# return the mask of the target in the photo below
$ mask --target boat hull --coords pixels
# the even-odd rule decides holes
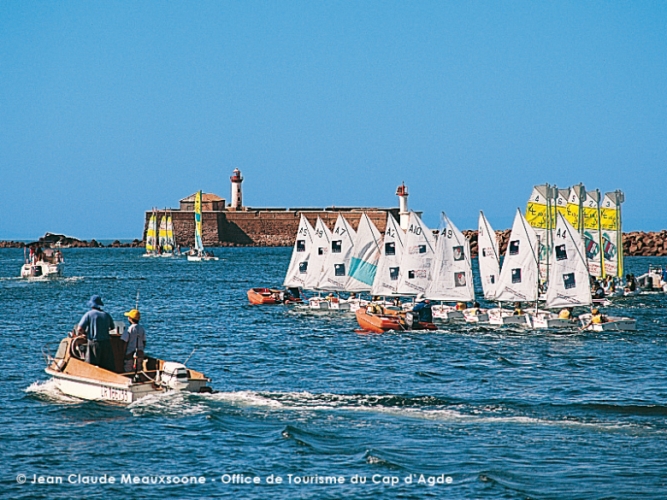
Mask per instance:
[[[607,317],[607,321],[603,323],[587,324],[590,322],[591,314],[587,313],[579,316],[579,319],[583,325],[588,325],[585,329],[588,331],[604,332],[605,331],[636,331],[636,319],[625,317],[617,317],[611,316]]]
[[[267,288],[253,288],[247,291],[247,296],[250,303],[256,305],[273,305],[282,303],[279,299],[280,291]],[[278,297],[275,296],[278,294]]]
[[[531,314],[529,320],[533,329],[556,329],[577,328],[579,323],[575,320],[559,319],[557,315],[550,313],[539,313],[535,315]]]
[[[356,311],[356,318],[359,325],[363,330],[376,333],[383,333],[392,330],[401,330],[403,329],[400,324],[399,316],[394,316],[380,315],[368,313],[365,309],[361,308]]]
[[[451,306],[443,305],[434,305],[431,309],[434,318],[445,321],[466,321],[462,310],[458,310]]]
[[[500,308],[488,309],[489,324],[496,326],[515,325],[526,326],[528,325],[527,316],[526,314],[518,315],[513,315],[512,311],[499,309]]]
[[[85,400],[91,400],[122,404],[128,404],[150,394],[161,394],[178,391],[191,392],[211,392],[207,385],[210,380],[201,373],[190,369],[179,363],[170,363],[156,358],[146,357],[137,373],[122,373],[124,346],[118,334],[111,334],[111,342],[116,369],[112,371],[87,363],[73,354],[79,345],[85,345],[85,338],[82,342],[80,337],[67,337],[61,341],[56,356],[50,359],[45,371],[54,381],[59,391],[66,395]]]
[[[346,312],[351,310],[351,303],[337,299],[331,301],[321,297],[314,297],[308,300],[308,304],[310,309],[319,310],[325,310]]]
[[[62,276],[62,271],[65,263],[55,263],[41,262],[41,261],[34,264],[24,264],[21,269],[21,278],[41,278],[58,277]]]

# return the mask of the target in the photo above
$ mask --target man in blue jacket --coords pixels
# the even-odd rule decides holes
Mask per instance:
[[[431,323],[433,321],[432,310],[431,308],[432,306],[429,299],[425,299],[423,294],[418,294],[417,299],[418,303],[413,307],[412,311],[418,315],[418,321]]]
[[[93,295],[90,299],[87,304],[91,309],[81,318],[77,328],[79,334],[86,336],[88,340],[85,361],[89,363],[115,372],[115,365],[113,353],[110,340],[109,331],[115,328],[114,321],[110,315],[102,310],[103,303],[101,297],[97,295]]]

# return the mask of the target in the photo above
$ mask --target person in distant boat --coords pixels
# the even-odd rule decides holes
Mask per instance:
[[[479,302],[475,301],[472,306],[471,308],[467,309],[468,313],[473,316],[476,316],[480,314],[480,306]]]
[[[338,302],[338,298],[333,295],[335,294],[331,293],[330,292],[326,298],[327,301],[334,303]]]
[[[604,299],[605,297],[605,292],[604,290],[598,281],[596,281],[593,288],[593,299],[599,299],[597,300]]]
[[[130,320],[130,326],[121,336],[121,341],[123,341],[125,346],[124,353],[124,372],[128,372],[141,371],[144,358],[144,351],[146,344],[146,338],[145,329],[139,323],[141,317],[140,313],[137,309],[133,309],[123,314]]]
[[[55,257],[56,263],[60,263],[64,262],[64,260],[62,254],[60,250],[57,250],[55,253]]]
[[[417,297],[417,304],[413,307],[412,311],[418,315],[418,322],[424,322],[430,323],[433,321],[432,310],[432,306],[429,299],[425,298],[423,293],[420,293]]]
[[[300,292],[298,288],[293,287],[291,288],[287,288],[284,292],[283,296],[284,298],[284,302],[286,303],[298,301],[301,299]]]
[[[393,305],[397,307],[401,307],[401,302],[400,297],[395,297],[393,300]]]
[[[384,314],[384,310],[381,304],[376,302],[371,302],[367,307],[367,313],[372,314]]]
[[[467,309],[467,304],[464,302],[457,302],[455,309],[457,311],[462,311]]]
[[[633,274],[627,274],[626,277],[626,281],[625,292],[632,292],[636,291],[637,287],[637,284]]]
[[[558,317],[560,319],[568,320],[572,320],[572,314],[573,308],[571,307],[566,307],[568,308],[564,308],[559,312]]]
[[[607,322],[607,317],[602,314],[598,308],[593,308],[591,311],[591,317],[589,321],[586,325],[581,328],[584,330],[594,324],[601,324]]]
[[[88,363],[113,371],[115,370],[115,365],[113,353],[110,340],[109,331],[115,328],[114,321],[110,314],[102,310],[103,303],[100,295],[92,295],[87,304],[91,309],[83,315],[77,326],[77,330],[80,335],[85,335],[88,341],[87,346],[85,360]]]
[[[520,316],[524,314],[524,311],[523,311],[521,302],[515,302],[514,306],[515,308],[513,314],[515,316]]]

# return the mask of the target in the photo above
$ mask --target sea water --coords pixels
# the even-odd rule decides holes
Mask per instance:
[[[290,249],[231,248],[216,250],[220,261],[196,263],[184,259],[142,258],[142,249],[66,249],[64,278],[32,281],[18,279],[23,250],[0,249],[0,346],[3,382],[0,386],[0,455],[2,459],[2,498],[215,498],[485,498],[596,499],[665,498],[667,489],[667,296],[658,293],[617,300],[607,311],[636,317],[638,332],[572,333],[443,324],[438,331],[360,335],[353,313],[313,313],[292,307],[248,305],[246,290],[253,286],[279,286],[289,261]],[[148,340],[147,353],[182,362],[212,378],[216,394],[174,394],[147,397],[126,407],[82,401],[60,394],[44,372],[43,346],[53,353],[60,339],[77,323],[91,294],[99,294],[116,321],[138,303]],[[651,264],[667,264],[667,259],[628,258],[627,271],[640,275]]]

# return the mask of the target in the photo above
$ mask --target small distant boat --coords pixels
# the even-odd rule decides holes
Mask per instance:
[[[57,388],[64,394],[81,399],[102,401],[120,404],[129,404],[144,396],[175,391],[203,393],[212,391],[207,384],[211,381],[204,374],[188,368],[182,363],[170,362],[148,356],[144,359],[142,367],[135,372],[122,373],[124,344],[120,339],[120,332],[110,336],[117,370],[112,371],[84,362],[86,339],[80,336],[68,336],[62,339],[54,358],[47,354],[47,366],[44,371],[55,380]]]
[[[155,211],[153,211],[149,220],[146,235],[145,254],[144,252],[143,257],[158,257],[158,242],[157,238],[158,232],[157,219],[157,215]]]
[[[413,313],[409,311],[403,316],[392,311],[387,311],[393,314],[381,314],[373,313],[368,310],[372,306],[361,308],[356,311],[356,319],[363,332],[383,333],[392,330],[396,331],[413,330],[437,330],[437,326],[431,322],[422,322],[416,321]]]
[[[161,219],[159,231],[159,247],[158,252],[161,257],[167,258],[174,257],[175,239],[174,237],[172,215],[165,213]]]
[[[196,262],[207,261],[215,261],[220,260],[211,253],[205,251],[202,239],[202,211],[201,207],[202,191],[198,191],[195,196],[194,208],[195,210],[195,246],[187,256],[187,260]]]
[[[637,282],[641,288],[647,291],[667,292],[667,270],[661,266],[650,266],[647,272],[636,278]]]
[[[22,278],[42,278],[57,277],[61,276],[64,265],[64,261],[60,252],[52,249],[45,249],[40,253],[31,257],[24,257],[24,262],[20,274]]]
[[[520,210],[517,210],[510,236],[506,254],[495,291],[493,300],[500,302],[515,302],[532,303],[538,300],[538,283],[539,275],[537,250],[539,242],[535,231],[527,222]],[[490,325],[529,325],[527,314],[514,314],[514,311],[505,309],[500,307],[487,310]]]
[[[636,320],[632,318],[626,317],[607,316],[605,321],[601,323],[596,323],[588,325],[585,329],[588,331],[636,331]],[[590,321],[592,314],[590,313],[579,315],[579,319],[582,325],[587,325]]]

